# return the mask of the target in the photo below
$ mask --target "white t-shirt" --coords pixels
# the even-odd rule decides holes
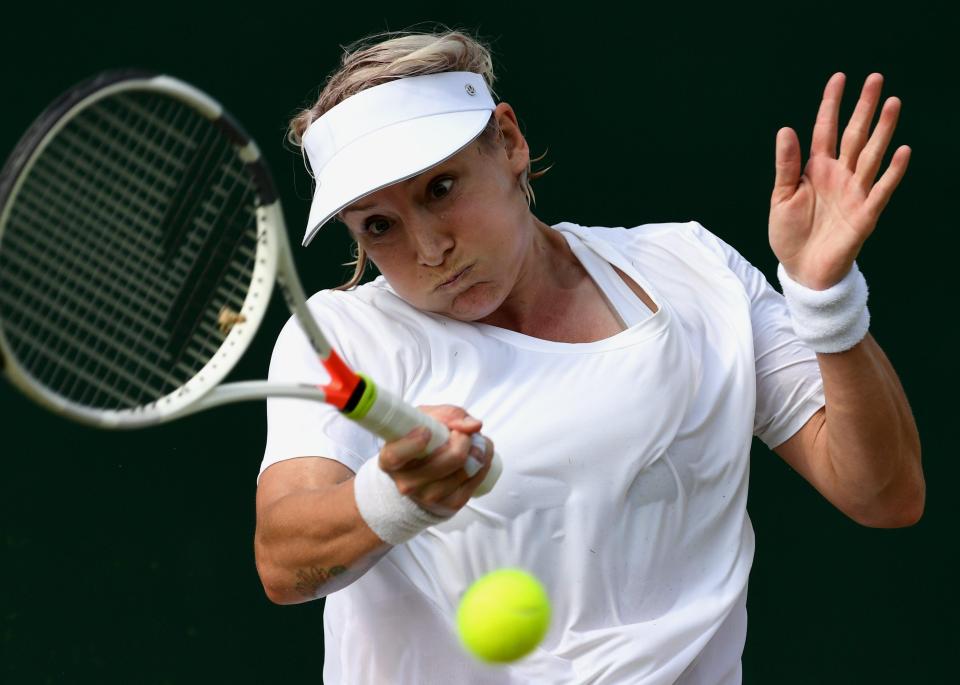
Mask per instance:
[[[380,683],[420,685],[561,683],[714,685],[740,682],[740,660],[746,632],[746,588],[755,542],[746,510],[749,455],[752,434],[773,448],[794,434],[825,403],[816,355],[795,338],[781,295],[731,247],[694,222],[623,228],[588,228],[565,223],[556,226],[629,328],[603,341],[575,344],[546,341],[488,325],[464,323],[416,310],[396,296],[382,277],[351,292],[319,292],[309,306],[346,360],[413,404],[455,403],[482,419],[504,462],[503,475],[491,494],[472,500],[456,517],[393,549],[359,580],[326,598],[324,680],[329,685]],[[523,567],[541,578],[553,602],[552,626],[538,650],[509,666],[484,666],[466,655],[458,644],[453,621],[458,600],[473,579],[502,566]],[[354,470],[378,452],[381,443],[323,404],[274,398],[268,402],[268,438],[262,470],[278,461],[299,456],[325,456]],[[293,320],[280,334],[271,363],[270,380],[323,383],[327,377]],[[652,315],[613,272],[612,263],[646,290],[659,309]]]

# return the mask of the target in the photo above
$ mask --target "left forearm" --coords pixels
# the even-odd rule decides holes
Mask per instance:
[[[864,521],[914,522],[923,510],[924,484],[920,461],[920,444],[918,432],[905,394],[894,369],[876,341],[868,334],[861,342],[845,352],[817,355],[826,397],[826,409],[823,429],[818,437],[826,451],[837,482],[846,491],[850,507]]]

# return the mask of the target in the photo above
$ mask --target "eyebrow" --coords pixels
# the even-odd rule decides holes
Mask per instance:
[[[365,204],[357,204],[341,210],[340,215],[345,216],[348,214],[355,212],[364,211],[370,208],[375,206],[375,203],[367,203]]]
[[[414,176],[400,182],[401,185],[407,186],[414,182],[424,174],[428,172],[436,172],[431,174],[430,180],[432,180],[437,176],[441,175],[444,165],[442,163],[434,167]],[[348,214],[356,212],[364,211],[376,206],[374,201],[369,203],[361,203],[352,205],[340,211],[338,216],[344,217]]]
[[[362,203],[351,205],[340,212],[340,216],[345,216],[350,213],[364,211],[376,206],[376,202],[371,202],[367,203]],[[401,185],[407,186],[416,180],[421,175],[418,174],[402,181],[401,180]]]

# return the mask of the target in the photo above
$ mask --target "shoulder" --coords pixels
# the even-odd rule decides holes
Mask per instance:
[[[404,332],[416,331],[416,319],[424,315],[405,302],[394,293],[381,277],[349,291],[324,290],[316,293],[307,300],[309,311],[328,338],[369,336],[376,334],[382,337],[403,337]],[[290,317],[279,336],[278,345],[306,342],[299,332],[299,325],[295,317]]]
[[[649,251],[683,254],[692,251],[718,259],[729,264],[732,257],[736,252],[733,248],[697,221],[677,222],[648,223],[630,227],[617,227],[583,226],[568,222],[557,223],[554,228],[560,232],[571,233],[586,242],[608,244],[630,253]]]
[[[695,220],[685,222],[663,222],[642,224],[629,227],[585,226],[570,222],[559,222],[552,227],[560,232],[571,233],[581,238],[601,240],[609,242],[626,244],[654,240],[666,237],[691,238],[707,242],[716,237],[700,223]]]

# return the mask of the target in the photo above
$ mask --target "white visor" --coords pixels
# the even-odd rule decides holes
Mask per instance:
[[[340,211],[363,197],[395,183],[413,177],[453,156],[477,138],[487,125],[495,104],[483,77],[473,72],[446,72],[399,79],[366,89],[341,102],[309,125],[301,141],[315,179],[315,189],[303,243],[307,246],[323,225]]]

